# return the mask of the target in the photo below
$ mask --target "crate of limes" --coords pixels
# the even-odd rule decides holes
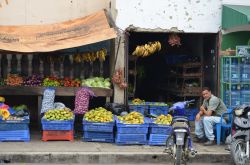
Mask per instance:
[[[63,108],[65,109],[53,109],[46,112],[43,117],[41,121],[42,125],[42,129],[45,130],[73,130],[74,128],[74,116],[73,112],[69,109],[67,108]]]

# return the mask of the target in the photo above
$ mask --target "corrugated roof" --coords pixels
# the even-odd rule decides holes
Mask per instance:
[[[234,27],[243,25],[250,24],[250,6],[232,5],[223,5],[222,18],[222,28],[224,29],[228,29]]]

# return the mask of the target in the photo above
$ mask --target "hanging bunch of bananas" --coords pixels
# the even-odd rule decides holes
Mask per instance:
[[[146,57],[151,55],[161,50],[161,43],[159,41],[155,41],[153,42],[148,42],[147,44],[143,45],[138,45],[132,54],[132,55],[140,57]]]
[[[107,55],[107,50],[103,48],[103,49],[100,50],[96,52],[96,58],[100,60],[99,61],[103,62],[103,60],[104,62]]]
[[[98,60],[102,62],[105,61],[107,54],[107,49],[103,48],[102,49],[95,52],[86,52],[81,54],[79,53],[73,55],[73,58],[74,62],[78,63],[85,62],[93,62],[98,59]]]
[[[73,61],[76,63],[81,63],[82,61],[82,55],[79,53],[75,54],[73,56]]]
[[[95,52],[89,52],[82,54],[83,56],[82,55],[82,60],[85,62],[93,62],[97,59],[96,58]]]

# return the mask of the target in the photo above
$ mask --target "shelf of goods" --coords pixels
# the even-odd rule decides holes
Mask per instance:
[[[172,72],[167,75],[167,83],[160,85],[159,85],[161,89],[166,91],[174,95],[182,97],[191,96],[200,96],[200,94],[202,87],[203,79],[202,64],[199,62],[193,62],[191,63],[186,63],[173,65],[169,65],[169,70]],[[192,82],[191,84],[189,83]]]
[[[221,58],[220,83],[220,89],[221,97],[225,103],[229,108],[234,108],[239,105],[244,104],[249,104],[250,102],[250,60],[248,57],[240,56],[222,56]]]
[[[44,89],[47,87],[37,87],[19,86],[0,86],[0,95],[33,95],[42,96],[44,91]],[[81,87],[55,87],[57,96],[75,96],[76,91]],[[94,92],[96,96],[111,97],[113,93],[113,91],[112,89],[100,88],[94,87],[89,88]]]

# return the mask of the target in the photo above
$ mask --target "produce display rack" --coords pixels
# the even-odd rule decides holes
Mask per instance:
[[[0,86],[0,95],[31,95],[42,96],[45,88],[47,87],[38,87],[20,86]],[[55,87],[57,96],[75,96],[76,91],[81,87]],[[111,89],[100,88],[94,87],[90,87],[90,89],[94,92],[96,96],[111,97],[113,93],[113,90]]]
[[[33,96],[37,96],[38,101],[37,105],[38,111],[37,116],[38,114],[38,123],[41,123],[40,118],[41,120],[41,114],[40,114],[42,102],[42,98],[44,90],[44,89],[48,87],[41,87],[19,86],[0,86],[0,95],[3,96],[7,95],[11,96],[15,95],[20,96],[28,96],[32,95]],[[89,87],[94,93],[96,97],[106,97],[106,101],[109,102],[111,97],[113,96],[113,90],[111,89],[102,88],[94,87]],[[55,87],[56,92],[55,95],[58,96],[75,96],[76,93],[78,89],[82,88],[80,87]]]

